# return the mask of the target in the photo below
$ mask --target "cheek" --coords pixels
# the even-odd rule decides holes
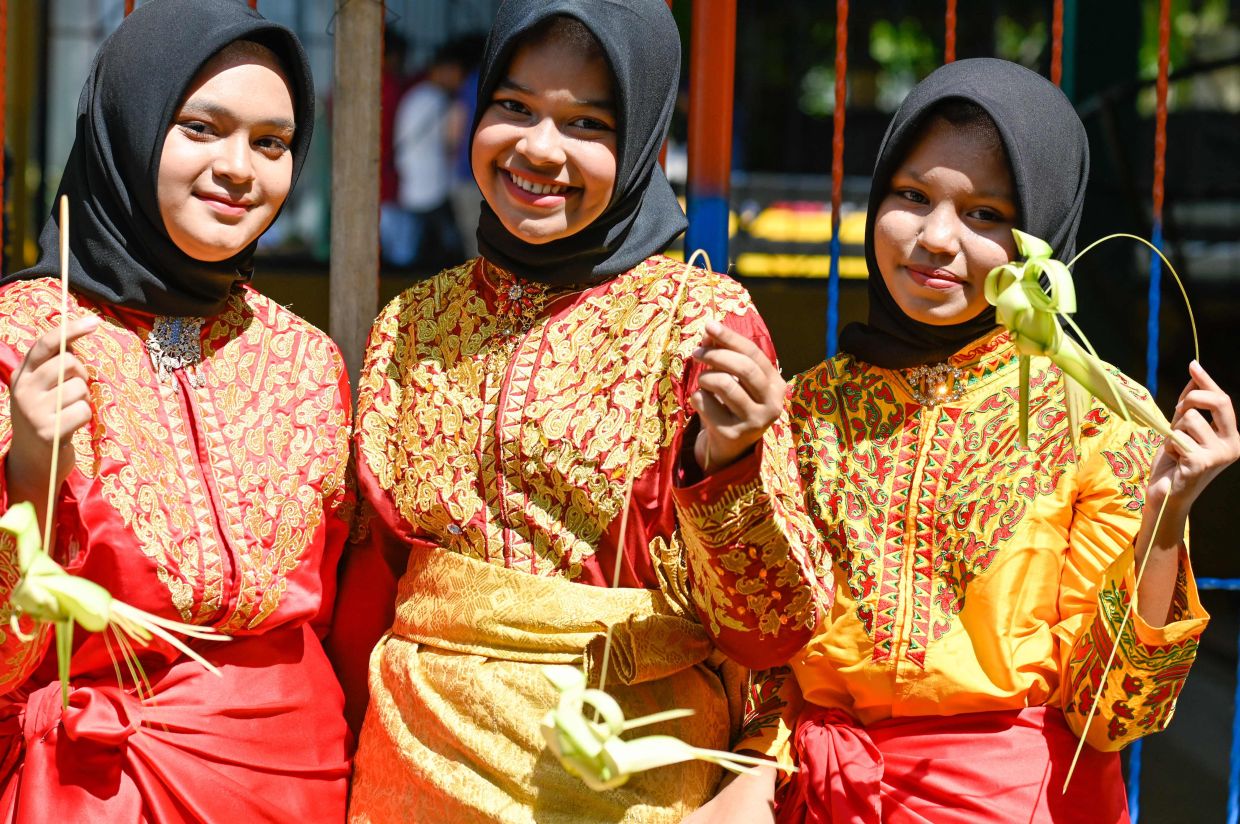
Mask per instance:
[[[579,162],[579,166],[584,180],[591,190],[589,198],[590,204],[600,211],[604,209],[611,203],[616,183],[617,166],[615,152],[604,146],[592,145],[587,152],[583,152]]]
[[[175,133],[170,133],[165,141],[162,152],[157,180],[157,197],[162,207],[172,205],[183,198],[189,186],[197,176],[199,169],[203,164],[199,162],[195,146],[186,139],[180,137]]]
[[[992,269],[1010,262],[1015,256],[1016,250],[1009,231],[1005,230],[1002,234],[975,235],[966,246],[970,276],[984,278]]]
[[[489,168],[494,164],[498,149],[502,141],[502,128],[494,124],[489,124],[485,116],[474,135],[472,143],[470,159],[472,172],[476,180],[481,184],[486,176]]]
[[[280,208],[290,192],[292,179],[293,159],[290,152],[286,152],[277,160],[269,163],[265,170],[263,178],[263,185],[267,195],[269,205],[274,209]]]
[[[910,238],[915,236],[915,229],[912,225],[912,217],[901,209],[883,204],[876,215],[873,238],[875,256],[885,278],[890,274],[884,270],[897,259],[904,255]]]

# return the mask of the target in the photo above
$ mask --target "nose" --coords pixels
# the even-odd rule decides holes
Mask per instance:
[[[960,236],[962,225],[954,205],[948,201],[943,201],[933,207],[924,220],[918,240],[919,244],[930,253],[955,256],[960,250]]]
[[[561,165],[567,160],[563,144],[563,137],[553,119],[545,117],[528,127],[517,145],[517,150],[534,165]]]
[[[247,135],[233,135],[217,142],[218,149],[212,167],[214,173],[233,182],[243,183],[252,180],[255,176],[251,149]]]

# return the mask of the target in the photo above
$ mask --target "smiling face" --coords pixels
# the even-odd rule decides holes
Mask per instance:
[[[473,173],[486,201],[508,231],[528,243],[542,244],[575,234],[593,222],[609,206],[615,186],[617,165],[617,118],[611,73],[605,61],[563,41],[549,40],[518,47],[474,134],[471,158]]]
[[[294,110],[291,89],[273,53],[253,43],[234,43],[212,58],[192,81],[182,104],[167,131],[160,160],[157,191],[160,213],[169,236],[181,250],[194,259],[213,262],[228,259],[245,248],[266,230],[290,191],[293,163],[290,147],[294,130]]]
[[[877,211],[873,236],[875,258],[888,290],[904,313],[914,320],[933,325],[959,324],[975,317],[985,309],[984,282],[990,270],[1013,259],[1016,250],[1011,230],[1017,226],[1018,210],[1014,184],[1002,146],[984,131],[954,126],[944,120],[933,118],[890,180],[889,191]]]

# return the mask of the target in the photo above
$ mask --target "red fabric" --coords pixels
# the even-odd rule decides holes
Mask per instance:
[[[343,820],[349,768],[344,749],[342,696],[338,688],[323,689],[333,681],[328,663],[308,624],[300,627],[228,642],[209,656],[224,676],[219,679],[195,663],[182,660],[158,672],[147,671],[154,695],[140,702],[131,690],[118,689],[113,678],[75,678],[68,708],[62,711],[60,685],[53,680],[23,698],[20,691],[10,694],[0,709],[0,745],[5,773],[0,780],[0,819],[9,822],[182,821],[285,821],[326,822]]]
[[[138,650],[155,699],[139,702],[129,673],[117,684],[116,665],[102,633],[74,632],[70,705],[63,713],[51,632],[28,644],[12,633],[0,634],[0,822],[288,821],[327,822],[344,820],[347,770],[343,697],[317,637],[330,621],[337,565],[351,519],[353,492],[347,481],[349,406],[347,379],[337,349],[325,335],[248,288],[232,299],[227,310],[203,324],[197,381],[180,369],[165,383],[156,372],[144,343],[154,318],[72,295],[70,316],[92,311],[104,317],[100,328],[72,346],[88,370],[93,418],[73,439],[78,463],[60,490],[52,555],[71,572],[102,584],[118,599],[159,616],[216,627],[233,640],[200,643],[200,651],[224,670],[220,679],[158,639]],[[59,320],[59,287],[50,280],[16,282],[0,291],[0,457],[10,446],[8,383],[32,344]],[[12,570],[0,569],[0,604],[6,599]],[[0,500],[7,493],[0,460]]]
[[[1129,821],[1119,756],[1085,747],[1066,795],[1061,791],[1077,740],[1058,709],[1043,707],[960,715],[894,719],[863,727],[841,710],[812,706],[802,713],[793,739],[799,771],[781,791],[777,806],[778,824],[971,824],[975,822],[1055,822],[1059,824],[1125,824]]]

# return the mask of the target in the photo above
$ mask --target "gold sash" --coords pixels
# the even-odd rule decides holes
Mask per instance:
[[[696,715],[643,730],[635,734],[671,733],[698,747],[727,748],[741,673],[734,666],[712,667],[718,657],[702,627],[658,591],[594,587],[515,571],[442,550],[416,551],[399,585],[395,623],[371,654],[370,701],[356,759],[350,814],[351,822],[538,822],[544,824],[591,822],[677,822],[711,796],[720,768],[699,761],[635,775],[624,787],[597,794],[566,772],[546,748],[538,726],[558,697],[542,670],[548,664],[584,665],[596,685],[606,627],[614,625],[608,690],[630,718],[676,707],[694,708]]]

